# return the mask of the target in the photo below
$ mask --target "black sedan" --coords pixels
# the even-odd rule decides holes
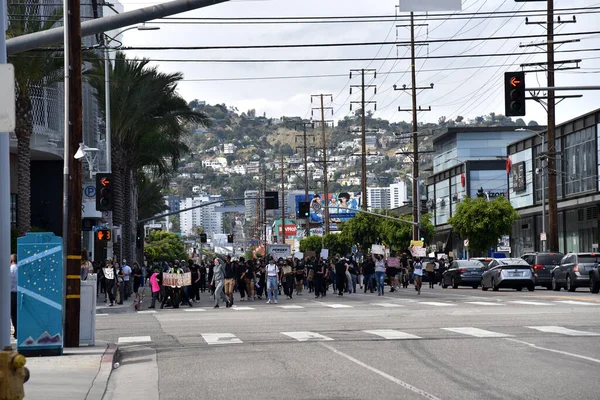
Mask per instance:
[[[447,270],[442,274],[442,287],[446,288],[451,285],[455,289],[461,286],[470,286],[476,289],[480,286],[483,272],[484,264],[476,260],[458,260],[452,262]]]

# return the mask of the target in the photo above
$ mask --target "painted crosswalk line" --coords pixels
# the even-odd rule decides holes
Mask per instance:
[[[589,306],[600,305],[600,304],[596,304],[582,301],[568,300],[555,300],[554,302],[563,304],[580,305]]]
[[[232,333],[203,333],[202,336],[206,343],[210,345],[225,344],[242,344],[243,342]]]
[[[509,301],[509,303],[519,304],[526,305],[545,306],[552,306],[550,305],[552,304],[548,303],[533,301]]]
[[[284,309],[304,309],[304,307],[299,305],[280,305],[276,307],[278,307]]]
[[[315,332],[305,331],[301,331],[297,332],[281,332],[281,334],[285,335],[302,342],[307,341],[333,341],[333,339]]]
[[[327,307],[336,309],[345,308],[353,308],[353,306],[345,304],[332,304],[322,303],[323,305]]]
[[[106,313],[99,313],[97,314],[96,315],[96,316],[100,316],[101,317],[110,315]]]
[[[152,341],[150,336],[134,336],[130,337],[119,337],[118,342],[120,344],[144,343],[147,343]]]
[[[441,329],[465,335],[472,336],[480,338],[495,338],[512,337],[512,335],[505,334],[471,327],[457,327],[455,328],[441,328]]]
[[[455,304],[438,302],[419,302],[419,304],[421,304],[433,306],[440,307],[455,306]]]
[[[366,330],[362,332],[379,336],[389,340],[396,340],[417,339],[421,339],[421,337],[411,334],[395,330],[389,329],[384,329],[380,330]]]
[[[154,310],[142,310],[144,311],[139,311],[136,313],[141,314],[153,314],[157,312]]]
[[[187,308],[183,310],[186,312],[202,312],[206,311],[205,309],[201,308]]]
[[[503,306],[506,304],[492,302],[474,301],[472,302],[466,302],[464,303],[470,304],[486,306]]]
[[[564,327],[556,326],[527,326],[527,328],[537,330],[541,332],[548,333],[553,333],[565,335],[570,336],[600,336],[600,334],[592,332],[569,329]]]
[[[235,305],[231,307],[231,308],[237,311],[242,311],[255,310],[255,308],[246,306],[235,306]]]
[[[397,304],[391,303],[371,303],[371,305],[379,306],[381,307],[388,308],[392,308],[403,307],[405,306]]]

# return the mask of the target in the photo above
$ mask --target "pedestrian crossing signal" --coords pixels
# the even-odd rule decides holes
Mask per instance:
[[[307,218],[309,217],[310,209],[310,202],[299,202],[298,213],[297,217],[300,218]]]
[[[201,233],[200,236],[200,243],[207,243],[207,234],[205,233]]]
[[[228,236],[227,234],[227,242],[230,243],[234,243],[234,238],[233,234],[229,234]]]
[[[96,232],[96,237],[98,241],[101,241],[106,242],[111,240],[112,238],[111,230],[107,229],[101,229]]]

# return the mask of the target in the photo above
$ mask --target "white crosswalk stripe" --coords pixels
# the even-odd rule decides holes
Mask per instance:
[[[553,304],[548,303],[533,301],[509,301],[509,303],[526,305],[545,306],[550,306]]]
[[[479,301],[476,301],[472,302],[466,302],[464,303],[470,304],[486,306],[504,306],[505,304],[494,302],[487,302]]]
[[[151,342],[152,341],[150,336],[133,336],[131,337],[119,337],[118,339],[118,343],[121,344],[143,343]]]
[[[379,306],[381,307],[388,308],[392,308],[403,307],[405,306],[397,304],[391,303],[371,303],[371,305]]]
[[[362,332],[379,336],[389,340],[396,340],[417,339],[421,339],[421,337],[411,334],[395,330],[389,329],[384,329],[380,330],[366,330]]]
[[[420,302],[417,304],[421,304],[433,306],[440,307],[455,306],[455,304],[438,302]]]
[[[281,332],[281,334],[285,335],[302,342],[307,341],[333,341],[333,339],[315,332],[305,331],[301,331],[297,332]]]
[[[187,308],[183,310],[186,312],[203,312],[207,310],[200,308],[199,308]]]
[[[141,314],[153,314],[157,312],[158,311],[152,310],[146,310],[142,311],[139,311],[136,313]]]
[[[276,307],[278,307],[284,309],[304,309],[304,307],[299,305],[280,305]]]
[[[537,330],[541,332],[548,333],[555,333],[570,336],[600,336],[600,334],[592,332],[575,330],[569,329],[564,327],[556,326],[529,326],[526,328]]]
[[[480,338],[496,338],[511,337],[513,336],[501,333],[470,327],[458,327],[456,328],[441,328],[441,329],[465,335],[472,336]]]
[[[353,308],[353,306],[345,304],[336,304],[320,303],[327,307],[336,309],[347,308]]]
[[[581,301],[569,300],[556,300],[553,302],[558,303],[576,305],[594,306],[593,305],[599,306],[600,304],[600,303],[593,303]]]
[[[252,307],[242,306],[235,306],[235,305],[231,308],[237,311],[245,311],[254,310],[256,309]]]
[[[201,334],[206,343],[210,345],[225,344],[242,344],[243,342],[232,333],[205,333]]]

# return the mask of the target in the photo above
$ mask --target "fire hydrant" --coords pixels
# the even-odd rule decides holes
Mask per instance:
[[[23,384],[29,380],[29,370],[25,368],[26,358],[22,355],[15,351],[10,347],[5,347],[3,351],[0,351],[0,400],[20,400],[24,398],[24,391]]]

